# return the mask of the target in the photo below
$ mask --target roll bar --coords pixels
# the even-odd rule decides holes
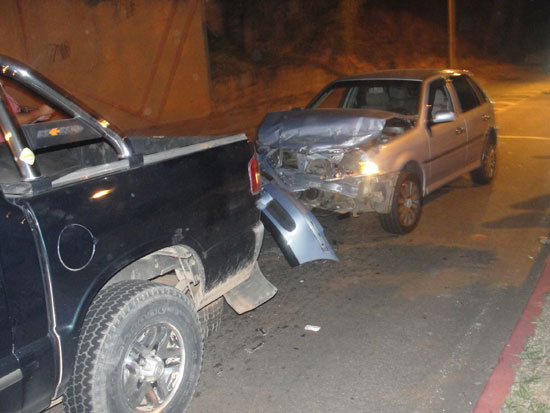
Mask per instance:
[[[0,76],[11,79],[23,87],[37,94],[53,106],[62,110],[74,118],[79,119],[102,136],[115,150],[120,159],[131,158],[134,153],[130,145],[117,133],[112,129],[107,121],[95,117],[86,110],[81,105],[76,103],[74,98],[50,81],[24,64],[8,57],[0,55]],[[0,85],[0,127],[5,139],[11,150],[20,172],[24,180],[34,180],[40,178],[40,171],[34,160],[34,155],[29,147],[29,143],[19,124],[15,121],[7,100],[4,89]],[[92,138],[97,140],[97,135]]]

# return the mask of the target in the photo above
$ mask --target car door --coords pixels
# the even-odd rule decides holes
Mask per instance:
[[[466,158],[467,137],[465,119],[457,113],[455,103],[444,79],[440,78],[431,82],[427,87],[427,97],[426,126],[429,137],[429,145],[430,151],[428,160],[426,161],[428,173],[427,191],[429,192],[451,179],[459,171],[464,167]],[[452,113],[457,114],[446,121],[434,122],[436,113]]]
[[[491,104],[485,96],[478,95],[472,86],[470,78],[467,75],[451,76],[451,82],[459,103],[460,109],[466,123],[466,127],[468,143],[467,147],[466,160],[467,165],[477,164],[480,161],[487,133],[490,126],[490,121],[492,114]]]

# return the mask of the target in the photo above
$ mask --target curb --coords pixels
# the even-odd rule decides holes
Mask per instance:
[[[535,326],[534,321],[540,314],[545,301],[545,295],[550,292],[550,259],[547,259],[546,263],[532,294],[515,327],[509,339],[499,357],[499,360],[485,386],[485,387],[474,408],[474,413],[494,413],[499,412],[506,398],[509,394],[515,378],[515,373],[521,361],[519,357],[529,337],[534,334]]]

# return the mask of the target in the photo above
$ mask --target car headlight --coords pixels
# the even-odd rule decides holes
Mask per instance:
[[[370,161],[366,161],[364,162],[360,162],[361,172],[362,175],[366,175],[368,176],[375,175],[379,173],[379,169],[378,165],[374,162]]]

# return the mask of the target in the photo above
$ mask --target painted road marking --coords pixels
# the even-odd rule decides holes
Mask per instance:
[[[499,135],[499,138],[502,139],[524,139],[537,140],[546,141],[550,140],[550,137],[544,137],[530,136],[510,135]]]

